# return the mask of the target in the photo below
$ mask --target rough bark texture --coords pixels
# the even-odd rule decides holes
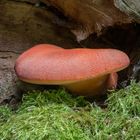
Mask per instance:
[[[0,66],[0,102],[10,102],[12,104],[19,99],[20,92],[26,90],[38,89],[42,89],[43,87],[31,85],[19,82],[15,74],[14,67],[15,60],[19,54],[36,44],[45,43],[50,43],[55,44],[61,46],[65,48],[86,47],[99,48],[115,48],[120,49],[124,51],[129,55],[131,59],[131,63],[130,68],[123,72],[125,73],[120,77],[127,77],[132,77],[136,78],[140,81],[140,54],[140,26],[131,24],[126,26],[126,24],[131,22],[132,18],[130,18],[122,12],[113,6],[113,0],[94,0],[91,4],[91,0],[83,1],[85,0],[79,0],[75,1],[71,0],[11,0],[0,0]],[[77,44],[75,36],[71,34],[70,30],[74,29],[78,33],[78,37],[84,37],[90,33],[101,30],[105,26],[114,26],[109,28],[98,38],[95,33],[91,35],[85,40]],[[43,5],[40,9],[40,1],[47,3],[47,8]],[[116,24],[122,24],[123,22],[123,26],[116,26]],[[58,8],[59,12],[54,7]],[[97,14],[98,16],[93,17]]]
[[[43,43],[51,43],[70,48],[71,47],[77,47],[79,46],[75,40],[75,38],[67,29],[54,25],[51,21],[54,17],[52,13],[46,10],[37,8],[31,5],[23,3],[1,0],[0,3],[0,57],[0,103],[3,101],[11,100],[11,96],[16,96],[16,98],[20,91],[31,87],[28,85],[24,86],[19,83],[15,74],[14,70],[14,66],[15,60],[18,56],[21,53],[36,44]]]
[[[46,2],[55,7],[60,11],[67,17],[68,17],[77,22],[78,25],[79,23],[79,28],[77,27],[74,29],[72,29],[73,33],[77,36],[77,40],[80,41],[86,38],[89,34],[94,33],[101,34],[101,31],[106,28],[110,26],[119,25],[130,23],[131,23],[132,19],[124,13],[119,10],[119,9],[115,7],[114,2],[114,0],[75,0],[40,0],[43,1],[45,4]]]
[[[115,6],[120,9],[120,10],[133,18],[140,23],[140,1],[138,0],[114,0],[115,2]]]

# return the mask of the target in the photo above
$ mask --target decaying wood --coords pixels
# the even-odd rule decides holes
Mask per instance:
[[[114,0],[115,4],[115,6],[121,10],[123,12],[127,14],[133,18],[138,22],[140,23],[140,0]]]
[[[26,89],[42,89],[42,86],[35,86],[27,84],[20,83],[15,75],[14,66],[15,61],[19,54],[36,44],[45,43],[50,43],[55,44],[61,46],[65,48],[88,47],[97,48],[102,48],[107,47],[120,49],[124,51],[133,59],[132,64],[129,70],[126,70],[125,77],[127,72],[131,76],[135,69],[139,75],[140,70],[140,60],[139,53],[140,37],[139,26],[127,25],[131,23],[134,16],[130,17],[126,14],[126,11],[120,10],[114,6],[114,0],[60,0],[0,0],[0,66],[0,103],[7,100],[14,103],[13,96],[17,99],[20,92]],[[78,41],[86,38],[90,34],[92,34],[87,39],[77,43],[75,36],[70,32],[71,29],[77,37]],[[43,2],[47,4],[47,8],[39,8],[39,2]],[[57,12],[55,8],[62,13],[61,17]],[[99,38],[94,33],[102,34]],[[107,31],[102,33],[102,29],[107,29]],[[50,8],[54,8],[54,11],[48,9]],[[140,78],[138,75],[137,79],[140,80]]]
[[[106,28],[110,26],[125,24],[133,22],[132,21],[132,19],[124,13],[119,10],[119,9],[115,7],[114,2],[114,0],[72,0],[40,0],[44,2],[45,3],[46,2],[55,7],[60,11],[67,17],[77,22],[79,28],[76,28],[72,29],[73,33],[77,36],[77,40],[79,41],[85,39],[89,34],[94,33],[101,34],[101,31]]]
[[[77,47],[79,46],[75,39],[74,35],[66,29],[55,25],[51,22],[51,18],[53,19],[54,17],[52,13],[46,10],[34,7],[34,6],[24,3],[15,2],[6,0],[1,0],[0,3],[0,57],[0,103],[3,101],[11,100],[11,97],[19,95],[20,91],[26,89],[30,88],[32,89],[30,85],[27,84],[26,87],[22,84],[21,86],[15,74],[14,67],[14,65],[15,61],[19,54],[33,46],[33,45],[43,43],[50,43],[59,45],[63,47]],[[36,85],[32,87],[36,88]],[[38,85],[37,88],[39,88]]]

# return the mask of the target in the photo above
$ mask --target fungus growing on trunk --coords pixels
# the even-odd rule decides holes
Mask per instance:
[[[38,45],[28,50],[21,55],[17,60],[15,66],[16,73],[20,80],[30,83],[36,84],[57,85],[61,85],[65,87],[69,90],[74,94],[78,95],[89,96],[101,95],[106,89],[115,88],[117,83],[117,77],[116,72],[121,70],[125,68],[129,65],[129,59],[127,55],[121,51],[114,49],[89,49],[85,48],[65,49],[53,45],[44,44]]]

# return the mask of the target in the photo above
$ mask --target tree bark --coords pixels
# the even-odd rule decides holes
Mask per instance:
[[[45,43],[49,43],[58,45],[65,48],[87,47],[94,48],[113,48],[120,49],[126,52],[134,61],[131,61],[132,65],[131,65],[129,70],[123,74],[126,76],[130,72],[129,76],[135,77],[140,80],[139,74],[140,70],[139,63],[140,65],[139,45],[140,33],[139,26],[128,25],[135,19],[139,21],[139,15],[135,16],[132,14],[120,8],[120,6],[115,3],[114,5],[115,0],[93,0],[95,1],[89,0],[86,1],[84,0],[22,0],[1,0],[0,3],[0,69],[0,103],[7,102],[11,102],[11,105],[20,98],[20,93],[28,90],[41,89],[45,89],[41,86],[36,86],[23,83],[19,81],[15,74],[14,67],[15,61],[18,56],[23,52],[36,44]],[[47,6],[40,7],[40,2],[44,2]],[[77,40],[82,42],[78,43],[76,40],[76,38],[70,31],[70,30],[77,36]],[[86,40],[82,41],[81,40],[86,38],[90,34],[92,34]],[[96,33],[101,35],[97,38]],[[134,0],[132,5],[138,0]],[[139,8],[136,9],[139,14]],[[121,0],[126,1],[132,2],[129,0]]]
[[[45,43],[50,43],[58,45],[67,48],[76,47],[80,46],[79,45],[76,41],[74,36],[68,29],[60,27],[56,25],[51,22],[55,17],[51,12],[44,9],[38,8],[32,5],[31,5],[24,3],[14,2],[16,1],[1,0],[0,3],[0,58],[0,103],[11,100],[13,96],[17,99],[19,94],[20,96],[20,92],[25,90],[26,89],[39,89],[39,86],[35,86],[31,88],[33,86],[26,84],[21,84],[15,74],[14,67],[15,61],[18,56],[24,51],[36,44]]]
[[[76,21],[79,26],[72,29],[71,29],[73,33],[77,36],[77,40],[80,41],[86,38],[91,34],[94,33],[101,34],[103,30],[104,29],[108,28],[110,26],[118,25],[127,24],[132,22],[132,18],[128,16],[117,8],[116,8],[114,4],[114,0],[75,0],[40,0],[47,4],[49,3],[60,11],[67,17],[68,17],[73,20]]]
[[[123,12],[130,16],[138,22],[140,23],[140,1],[138,0],[114,0],[115,2],[115,6],[121,10]]]

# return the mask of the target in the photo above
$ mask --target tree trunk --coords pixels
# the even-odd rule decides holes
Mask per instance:
[[[133,18],[138,22],[140,23],[140,1],[138,0],[114,0],[115,2],[115,6],[120,9],[120,10]]]
[[[131,18],[117,8],[116,8],[114,4],[114,0],[85,0],[61,0],[40,0],[43,1],[45,4],[46,2],[55,7],[60,11],[67,17],[68,17],[73,20],[76,21],[79,26],[76,28],[71,29],[73,33],[77,36],[77,40],[80,41],[86,38],[91,34],[94,33],[101,34],[103,30],[104,29],[108,28],[110,26],[118,25],[127,24],[132,22],[132,18]]]
[[[24,51],[36,44],[45,43],[50,43],[59,45],[66,48],[77,47],[80,45],[76,42],[75,38],[72,33],[70,33],[68,29],[60,27],[52,23],[53,22],[50,21],[56,17],[50,12],[46,10],[40,8],[36,8],[35,6],[24,3],[15,2],[6,0],[1,0],[0,3],[0,58],[0,103],[4,101],[6,102],[12,99],[13,95],[16,99],[22,90],[27,89],[32,89],[30,85],[26,84],[21,84],[18,80],[15,74],[14,67],[15,61],[18,56]],[[37,88],[38,90],[39,86],[34,86],[33,89]]]
[[[131,65],[129,69],[123,74],[125,78],[129,75],[129,77],[138,77],[138,80],[140,80],[139,74],[140,70],[140,52],[139,46],[140,44],[140,25],[129,24],[135,21],[139,22],[139,15],[140,3],[138,3],[139,0],[96,0],[39,0],[0,0],[0,67],[0,103],[9,102],[13,105],[20,97],[20,93],[26,90],[39,89],[43,89],[43,86],[36,86],[23,83],[19,81],[15,74],[14,67],[15,61],[18,56],[24,51],[36,44],[45,43],[49,43],[58,45],[65,48],[87,47],[98,48],[113,48],[120,49],[126,52],[130,57],[131,61]],[[71,30],[76,36],[76,37],[70,32]],[[46,4],[46,6],[41,3],[42,2]],[[80,42],[75,41],[77,36],[77,40]],[[82,40],[86,38],[86,40]],[[95,35],[98,34],[99,36]]]

